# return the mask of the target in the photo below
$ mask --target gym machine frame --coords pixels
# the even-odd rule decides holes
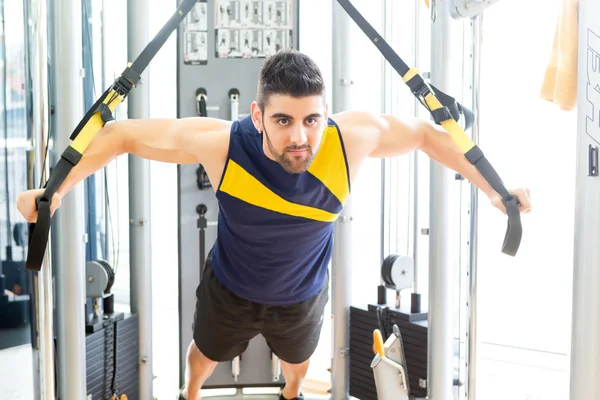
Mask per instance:
[[[600,249],[598,242],[600,231],[598,204],[600,204],[599,158],[600,136],[600,18],[600,3],[596,0],[579,0],[578,80],[577,141],[577,163],[576,176],[574,262],[571,346],[570,395],[571,400],[600,398],[600,382],[597,378],[600,372],[600,337],[597,333],[600,329],[600,314],[597,297],[600,292],[600,277],[597,272],[600,261]]]

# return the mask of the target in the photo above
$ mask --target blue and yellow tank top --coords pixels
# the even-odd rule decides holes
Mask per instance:
[[[323,287],[332,253],[334,224],[350,192],[349,171],[341,133],[335,122],[329,120],[323,136],[319,150],[307,172],[300,174],[288,174],[278,163],[268,158],[263,152],[262,135],[255,128],[250,117],[232,124],[229,149],[222,178],[216,193],[219,204],[217,236],[210,260],[215,276],[223,286],[238,296],[259,303],[273,305],[284,305],[302,302],[317,294]]]

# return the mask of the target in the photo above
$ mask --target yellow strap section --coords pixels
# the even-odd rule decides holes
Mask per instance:
[[[324,133],[318,153],[308,170],[311,174],[321,181],[343,205],[349,196],[349,184],[347,167],[341,141],[339,135],[335,126],[328,126]]]
[[[94,137],[104,125],[104,123],[98,111],[92,115],[92,116],[81,130],[70,146],[80,154],[82,154],[87,148]],[[113,90],[107,96],[104,101],[106,105],[109,101],[108,108],[114,113],[116,109],[121,103],[123,101],[123,97],[119,95]]]
[[[407,82],[415,76],[418,75],[419,71],[418,70],[414,68],[410,68],[409,70],[402,78],[405,83]]]
[[[221,191],[252,205],[283,214],[326,222],[334,222],[337,218],[339,214],[333,214],[323,210],[290,202],[282,198],[273,192],[245,170],[239,164],[229,159],[225,174],[220,189]]]
[[[459,147],[465,155],[469,150],[475,146],[475,145],[472,141],[464,131],[457,123],[452,117],[451,119],[441,122],[441,124],[450,135],[453,140]],[[434,95],[430,93],[424,98],[430,110],[433,111],[439,109],[443,107],[439,101]]]
[[[475,145],[464,131],[453,118],[445,121],[441,122],[442,127],[449,133],[451,137],[459,147],[464,154],[474,147]],[[425,106],[432,111],[443,108],[443,106],[434,94],[430,93],[425,98],[423,104]],[[402,77],[404,82],[408,82],[412,78],[418,74],[418,70],[413,68],[412,68]]]

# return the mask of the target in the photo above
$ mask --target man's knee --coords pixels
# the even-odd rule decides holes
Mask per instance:
[[[307,372],[309,366],[310,360],[307,360],[300,363],[290,363],[280,360],[282,368],[283,373],[290,376],[285,377],[288,379],[294,378],[295,379],[303,379]]]
[[[202,353],[193,339],[188,346],[187,357],[188,363],[193,370],[197,368],[204,369],[209,368],[211,369],[215,367],[218,362],[211,359]]]

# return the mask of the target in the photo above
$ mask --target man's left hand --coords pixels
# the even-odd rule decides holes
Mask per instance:
[[[530,190],[525,188],[520,188],[518,189],[510,190],[511,193],[516,196],[519,204],[519,211],[522,213],[528,213],[531,211],[531,207]],[[499,195],[495,195],[491,200],[492,205],[500,210],[506,214],[506,209],[502,201],[502,199]]]

